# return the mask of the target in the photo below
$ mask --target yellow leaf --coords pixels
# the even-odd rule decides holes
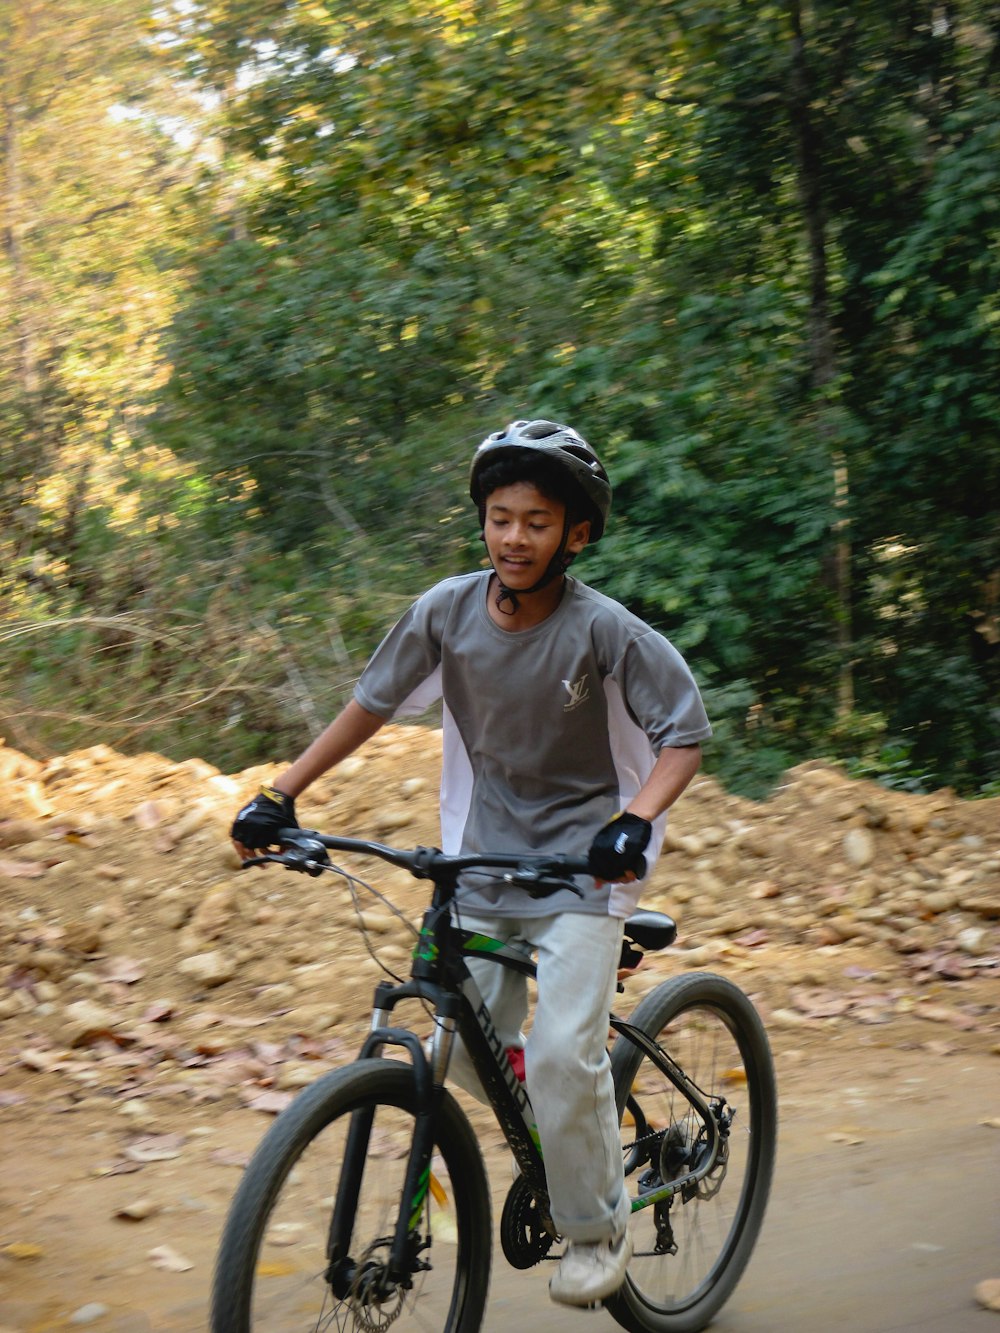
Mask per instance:
[[[295,1265],[287,1261],[274,1260],[270,1261],[264,1261],[258,1264],[256,1271],[257,1277],[284,1277],[294,1274],[297,1270]]]
[[[448,1198],[447,1194],[433,1172],[431,1172],[430,1179],[430,1189],[432,1194],[438,1205],[442,1207],[446,1206],[448,1202]]]
[[[44,1252],[41,1247],[35,1244],[23,1242],[13,1242],[3,1247],[1,1253],[12,1259],[23,1260],[36,1260],[41,1258]]]

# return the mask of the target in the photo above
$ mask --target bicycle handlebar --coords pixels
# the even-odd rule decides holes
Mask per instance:
[[[243,862],[244,867],[274,862],[301,873],[317,876],[327,869],[333,869],[326,851],[333,850],[376,857],[407,870],[416,878],[440,881],[455,877],[462,871],[489,868],[505,871],[504,880],[534,896],[545,896],[565,887],[582,898],[583,892],[570,877],[576,874],[590,874],[587,858],[565,854],[523,853],[469,853],[449,855],[436,848],[419,847],[405,850],[366,840],[324,834],[314,830],[296,828],[281,830],[277,840],[283,850],[254,857]]]

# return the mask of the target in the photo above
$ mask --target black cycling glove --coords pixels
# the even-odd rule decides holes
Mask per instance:
[[[231,838],[246,849],[255,850],[275,845],[279,842],[278,834],[282,829],[299,827],[295,812],[293,798],[273,787],[263,785],[257,795],[239,811],[231,829]]]
[[[651,823],[639,816],[624,811],[601,828],[595,837],[588,854],[589,870],[596,878],[606,882],[617,882],[631,870],[640,879],[646,872],[646,861],[643,853],[650,840],[652,831]]]

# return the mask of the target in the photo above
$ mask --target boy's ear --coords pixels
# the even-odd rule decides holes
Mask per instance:
[[[590,540],[591,522],[588,518],[571,525],[565,548],[575,554],[583,550]]]

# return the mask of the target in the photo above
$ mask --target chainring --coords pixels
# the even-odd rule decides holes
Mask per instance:
[[[532,1267],[546,1257],[554,1242],[554,1238],[544,1225],[541,1212],[532,1192],[522,1176],[518,1176],[512,1184],[506,1198],[502,1212],[499,1231],[503,1253],[512,1267],[523,1270]]]

